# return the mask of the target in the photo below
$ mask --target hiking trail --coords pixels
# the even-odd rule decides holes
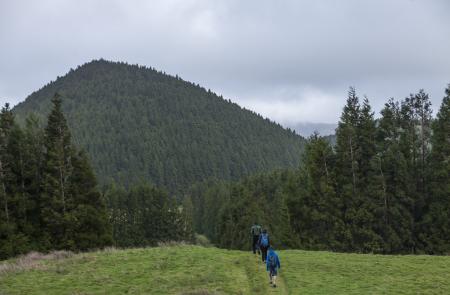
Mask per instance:
[[[266,270],[266,264],[262,263],[260,255],[255,255],[251,254],[254,256],[252,260],[252,270],[256,273],[257,283],[267,285],[267,289],[263,288],[268,291],[262,294],[289,294],[286,286],[282,276],[283,268],[280,269],[276,281],[278,287],[274,288],[269,284],[268,272]]]

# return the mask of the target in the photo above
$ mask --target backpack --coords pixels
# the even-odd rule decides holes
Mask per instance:
[[[267,234],[262,234],[261,237],[261,246],[265,247],[269,246],[269,239]]]
[[[270,255],[269,260],[269,266],[273,268],[275,268],[277,265],[276,260],[276,256],[274,255]]]

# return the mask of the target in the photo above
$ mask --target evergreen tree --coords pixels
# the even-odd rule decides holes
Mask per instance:
[[[10,197],[10,202],[11,216],[13,217],[15,225],[17,237],[20,237],[20,242],[15,243],[16,254],[28,251],[36,246],[36,243],[32,243],[32,237],[35,233],[35,229],[36,225],[29,218],[30,212],[38,210],[34,206],[28,187],[26,174],[28,158],[34,156],[29,154],[28,155],[25,145],[25,135],[20,127],[14,123],[12,127],[9,135],[7,152],[9,160],[9,170],[8,168],[9,179],[6,188],[7,193]]]
[[[304,188],[298,196],[297,204],[291,208],[297,207],[301,209],[298,213],[291,212],[293,217],[303,224],[299,226],[298,231],[301,237],[302,246],[308,249],[315,249],[322,250],[327,249],[342,250],[342,237],[345,236],[342,212],[342,204],[335,191],[335,185],[336,181],[333,169],[334,163],[334,155],[331,147],[325,139],[314,133],[309,139],[305,148],[304,159],[301,169],[301,184]]]
[[[0,184],[0,193],[2,201],[3,206],[3,210],[4,222],[9,225],[10,221],[10,197],[7,193],[7,188],[8,182],[11,178],[10,165],[11,160],[8,153],[8,148],[11,130],[14,122],[14,118],[8,103],[1,109],[0,120]]]
[[[384,205],[381,201],[384,194],[384,182],[380,187],[379,182],[375,181],[380,172],[379,167],[379,159],[377,159],[375,138],[376,134],[376,126],[373,113],[367,97],[366,96],[360,110],[360,114],[356,130],[358,151],[356,155],[358,166],[357,182],[359,183],[357,199],[356,203],[354,204],[356,213],[352,223],[352,233],[354,240],[359,245],[361,250],[365,252],[382,252],[384,246],[383,239],[380,232],[380,226],[376,226],[380,220],[376,215],[379,210]]]
[[[0,259],[19,254],[27,248],[28,239],[20,232],[21,214],[21,200],[16,199],[15,192],[17,188],[15,185],[15,177],[12,170],[14,163],[13,158],[10,152],[11,140],[11,134],[14,127],[14,117],[9,107],[9,104],[5,104],[0,113],[0,200],[2,207],[0,213]]]
[[[344,237],[351,237],[344,248],[356,251],[368,252],[379,251],[382,247],[382,239],[373,227],[375,220],[375,211],[377,207],[376,200],[376,196],[371,196],[371,192],[368,188],[368,180],[374,175],[373,158],[376,152],[375,145],[375,123],[371,109],[367,97],[363,102],[362,107],[360,104],[354,88],[350,88],[346,106],[345,105],[336,133],[336,164],[335,171],[337,178],[337,190],[338,194],[343,200],[343,204],[344,220],[346,228],[351,232]]]
[[[337,184],[337,194],[341,197],[343,205],[343,211],[344,221],[348,230],[351,231],[351,226],[355,217],[357,208],[355,202],[359,194],[357,179],[358,172],[357,154],[359,153],[357,141],[357,126],[359,121],[360,111],[360,104],[354,88],[350,88],[348,95],[347,102],[343,110],[336,132],[336,163],[335,172]],[[359,250],[359,246],[353,238],[353,232],[349,235],[345,235],[346,241],[344,241],[346,249],[355,250]]]
[[[72,158],[73,171],[71,177],[69,191],[73,197],[72,214],[74,221],[70,226],[73,233],[76,249],[85,250],[104,247],[112,244],[112,240],[111,229],[105,203],[100,193],[97,188],[97,181],[88,160],[87,156],[84,152],[80,152]]]
[[[432,149],[430,157],[429,178],[428,189],[429,197],[427,201],[427,208],[421,226],[421,231],[419,239],[424,243],[423,249],[430,254],[444,254],[449,253],[450,247],[450,84],[446,91],[446,95],[443,100],[436,119],[433,123],[432,128],[432,135],[431,139]]]
[[[26,214],[28,222],[33,225],[30,235],[30,239],[32,244],[32,249],[39,250],[45,250],[44,243],[42,239],[45,234],[43,234],[41,226],[41,193],[43,176],[44,152],[44,131],[40,126],[38,118],[34,116],[30,116],[25,123],[23,149],[22,153],[23,157],[23,166],[25,167],[23,173],[23,182],[28,196],[27,203],[27,214]]]
[[[61,108],[62,101],[60,95],[56,93],[52,100],[53,108],[48,117],[48,122],[45,131],[45,157],[43,171],[43,177],[41,201],[41,215],[44,235],[47,240],[47,248],[52,248],[61,249],[68,248],[72,249],[76,247],[71,230],[70,223],[75,222],[74,218],[69,214],[74,205],[72,195],[70,195],[69,187],[70,179],[73,170],[72,161],[74,154],[74,150],[71,141],[71,135]]]
[[[407,252],[411,249],[412,243],[412,216],[411,212],[412,204],[412,198],[408,194],[410,183],[405,156],[401,151],[400,146],[401,122],[400,109],[399,104],[390,98],[381,112],[381,117],[378,122],[378,126],[376,136],[377,150],[377,154],[373,161],[374,173],[370,183],[370,190],[378,194],[378,208],[376,212],[377,221],[376,229],[384,239],[383,252],[387,253],[396,252]]]
[[[420,241],[419,234],[421,230],[419,225],[422,221],[422,218],[426,209],[427,197],[427,187],[426,172],[428,169],[428,160],[430,149],[431,121],[431,103],[427,94],[422,89],[416,94],[412,94],[403,101],[401,109],[402,119],[401,117],[403,133],[401,136],[401,148],[407,162],[410,181],[410,188],[408,194],[413,198],[413,206],[412,210],[413,218],[412,228],[413,238],[412,252],[417,252],[424,247],[424,241]]]

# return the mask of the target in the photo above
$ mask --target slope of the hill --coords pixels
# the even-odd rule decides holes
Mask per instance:
[[[57,258],[65,255],[48,255],[43,259],[36,254],[18,260],[0,264],[0,294],[194,294],[450,294],[450,256],[394,256],[347,254],[293,250],[279,252],[282,267],[278,278],[279,289],[270,288],[267,275],[262,264],[257,257],[249,252],[234,251],[194,246],[174,246],[154,248],[107,251],[73,255],[65,258]]]
[[[100,60],[95,60],[73,70],[33,93],[22,103],[18,104],[13,110],[22,121],[30,112],[42,117],[47,114],[52,96],[57,92],[62,95],[64,111],[76,142],[87,150],[101,183],[106,183],[113,179],[125,184],[145,179],[166,187],[173,192],[185,188],[194,182],[208,178],[235,179],[247,174],[279,168],[294,167],[298,165],[304,139],[290,131],[207,90],[177,77],[170,76],[150,68]]]

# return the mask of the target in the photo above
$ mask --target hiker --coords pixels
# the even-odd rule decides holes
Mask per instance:
[[[269,236],[266,229],[263,229],[263,230],[259,238],[258,243],[259,247],[261,251],[262,261],[265,262],[267,257],[267,251],[270,245],[270,241]]]
[[[252,246],[253,254],[256,254],[256,251],[258,251],[258,255],[260,254],[259,245],[258,247],[258,242],[261,232],[261,226],[256,222],[255,221],[253,225],[251,228],[252,242]]]
[[[270,285],[271,283],[274,288],[276,287],[276,280],[278,269],[281,268],[279,258],[277,254],[274,250],[272,246],[270,246],[268,250],[267,260],[266,264],[266,268],[269,273]]]

